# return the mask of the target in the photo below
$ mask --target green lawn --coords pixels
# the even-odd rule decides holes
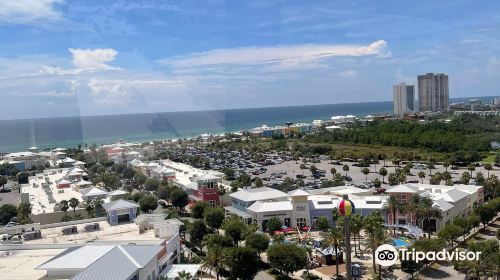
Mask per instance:
[[[496,154],[493,153],[491,154],[487,157],[484,159],[483,159],[482,163],[487,163],[494,164],[494,159],[495,161]]]

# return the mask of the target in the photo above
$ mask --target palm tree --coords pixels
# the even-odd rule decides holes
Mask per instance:
[[[473,164],[469,164],[467,168],[470,172],[470,177],[473,178],[473,171],[475,170],[475,166]]]
[[[332,167],[330,170],[330,171],[333,177],[337,172],[337,170],[336,169]]]
[[[347,175],[348,170],[349,172],[349,166],[347,165],[343,165],[343,168],[342,168],[345,173],[346,177]]]
[[[203,268],[207,268],[211,271],[213,269],[215,269],[216,275],[217,280],[219,280],[220,271],[223,269],[227,259],[227,254],[223,247],[221,246],[211,246],[209,249],[205,258],[202,265]]]
[[[409,201],[403,204],[401,204],[400,208],[400,212],[404,213],[402,214],[410,215],[410,223],[411,225],[411,221],[414,217],[417,222],[417,226],[420,218],[418,210],[419,208],[421,197],[419,194],[414,194]]]
[[[73,210],[73,215],[75,218],[76,211],[76,207],[78,207],[79,203],[80,203],[78,199],[74,197],[69,200],[69,205]]]
[[[490,174],[491,169],[492,171],[492,165],[488,163],[484,165],[484,169],[487,170],[487,177],[489,180]]]
[[[400,210],[401,206],[401,205],[399,201],[395,196],[389,196],[388,200],[386,202],[383,206],[383,209],[387,212],[392,213],[393,233],[396,234],[395,229],[396,229],[395,225],[396,221],[396,213]]]
[[[365,168],[362,169],[362,172],[365,176],[365,181],[368,181],[367,177],[370,172],[370,171],[369,169],[365,167]]]
[[[423,183],[423,179],[424,179],[426,175],[425,172],[421,171],[418,172],[418,176],[421,180],[422,185]]]
[[[179,272],[177,277],[174,279],[179,280],[191,280],[193,277],[190,273],[185,271],[180,271],[182,272]]]
[[[372,253],[372,263],[374,270],[375,274],[377,271],[375,261],[375,252],[379,246],[388,242],[389,242],[389,239],[383,227],[377,227],[372,235],[369,236],[368,241],[367,247],[369,248]],[[379,279],[383,279],[381,277],[381,270],[379,265]]]
[[[428,237],[430,240],[430,220],[432,219],[441,220],[442,218],[442,213],[440,208],[436,206],[433,206],[434,202],[430,197],[422,197],[419,202],[417,211],[422,220],[423,221],[427,221],[427,225]],[[422,227],[423,229],[423,225],[422,223]]]
[[[61,209],[61,211],[63,211],[65,216],[67,216],[67,212],[69,208],[69,202],[67,200],[63,200],[59,202],[59,206]]]
[[[93,202],[89,201],[85,202],[85,210],[87,213],[88,217],[93,218],[94,218],[95,214],[94,209],[95,211]]]
[[[388,173],[386,168],[382,167],[381,169],[380,167],[379,173],[382,177],[383,178],[382,183],[385,183],[385,177],[387,174]]]
[[[360,243],[360,231],[363,229],[364,225],[364,217],[358,214],[355,214],[351,216],[350,222],[350,228],[351,232],[353,235],[354,242],[355,254],[358,255],[357,247],[356,246],[356,234],[358,237],[358,241],[359,249],[361,252]]]
[[[336,227],[331,228],[325,233],[323,233],[323,247],[326,248],[334,248],[336,267],[336,275],[338,278],[339,274],[338,251],[338,250],[341,246],[342,240],[343,242],[344,232],[343,227],[338,226],[334,226]]]

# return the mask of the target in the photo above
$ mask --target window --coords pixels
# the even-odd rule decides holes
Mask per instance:
[[[398,220],[398,224],[405,225],[407,223],[405,218],[399,218]]]
[[[407,195],[405,194],[401,194],[401,201],[404,202],[407,200]]]
[[[209,200],[208,203],[210,207],[214,207],[216,204],[217,203],[213,200]]]

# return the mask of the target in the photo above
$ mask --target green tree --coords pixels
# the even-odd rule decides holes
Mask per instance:
[[[387,174],[388,173],[386,168],[382,167],[381,169],[380,167],[379,173],[382,177],[383,178],[382,183],[385,183],[385,177]]]
[[[73,217],[75,217],[76,212],[76,208],[77,208],[80,202],[78,199],[73,197],[74,198],[72,198],[67,202],[69,202],[69,206],[73,209]]]
[[[227,265],[228,270],[229,268],[230,277],[231,279],[252,280],[258,272],[259,261],[257,251],[251,248],[247,247],[235,247],[228,250]]]
[[[333,177],[337,172],[337,170],[336,169],[332,167],[330,170],[330,172],[332,175]]]
[[[238,217],[233,216],[227,219],[225,219],[222,225],[222,229],[224,229],[226,235],[232,238],[234,245],[238,245],[239,241],[241,241],[245,232],[246,228],[246,224]]]
[[[296,271],[303,269],[307,264],[307,254],[306,250],[294,244],[276,244],[269,247],[267,251],[268,261],[271,267],[281,272],[285,272],[287,275]]]
[[[365,168],[362,169],[362,172],[365,176],[365,181],[368,181],[367,177],[370,172],[370,171],[369,169],[365,167]]]
[[[28,173],[24,172],[21,172],[17,174],[17,179],[19,184],[28,184],[29,182]]]
[[[350,223],[350,228],[351,232],[353,235],[355,254],[358,255],[358,250],[361,251],[360,242],[361,236],[360,238],[360,233],[363,228],[364,228],[365,218],[362,216],[358,214],[354,214],[351,216]],[[358,249],[356,249],[356,234],[358,237]]]
[[[202,220],[195,220],[192,225],[188,228],[188,232],[190,235],[190,240],[195,246],[199,247],[201,244],[205,235],[208,234],[208,229],[204,221]]]
[[[12,218],[17,216],[17,209],[15,205],[9,204],[5,204],[1,206],[0,207],[0,224],[2,224],[4,225],[10,222]]]
[[[154,178],[149,178],[145,181],[144,186],[144,188],[148,191],[155,191],[159,188],[160,184],[160,181]]]
[[[142,213],[149,213],[149,211],[151,211],[155,210],[158,206],[158,199],[156,196],[152,195],[145,195],[138,201],[139,203],[140,209]]]
[[[377,227],[371,235],[369,236],[367,244],[367,248],[371,251],[372,255],[372,264],[375,274],[377,271],[375,261],[375,252],[377,248],[381,245],[389,242],[389,239],[383,227]],[[383,279],[381,277],[381,270],[379,265],[379,279]]]
[[[28,203],[23,203],[25,202],[18,204],[17,210],[18,220],[23,224],[25,224],[31,222],[30,215],[31,217],[32,210],[31,205]]]
[[[276,217],[272,217],[274,218],[269,219],[266,224],[267,230],[270,234],[274,234],[274,232],[281,229],[282,225],[282,223],[280,219]]]
[[[408,273],[413,277],[416,272],[421,271],[419,270],[423,267],[423,263],[421,262],[417,263],[416,261],[409,259],[411,260],[402,260],[401,263],[401,270],[406,273]]]
[[[183,211],[185,206],[188,204],[189,200],[187,195],[183,190],[176,188],[171,192],[171,196],[170,198],[173,206],[180,208],[178,209],[182,211]]]
[[[347,172],[349,171],[349,166],[347,165],[343,165],[343,168],[342,168],[345,173],[345,176],[347,176]]]
[[[464,241],[465,242],[466,235],[471,231],[472,227],[471,220],[469,220],[468,216],[467,218],[459,216],[453,220],[453,225],[455,225],[459,227],[461,231],[461,234],[459,235],[463,235]]]
[[[324,231],[328,229],[330,227],[328,218],[322,216],[321,218],[320,216],[316,222],[316,226],[321,230]]]
[[[128,179],[132,179],[135,175],[135,171],[134,169],[130,167],[126,167],[126,169],[125,167],[121,173],[122,173],[123,178]]]
[[[224,268],[228,262],[228,258],[227,260],[228,254],[226,249],[220,246],[212,246],[208,248],[208,250],[207,254],[204,259],[202,265],[203,268],[207,268],[211,270],[214,269],[216,274],[216,279],[219,280],[220,273]]]
[[[471,178],[470,173],[466,172],[463,172],[459,181],[460,181],[461,184],[469,184]]]
[[[483,226],[483,228],[487,228],[486,227],[496,214],[496,213],[495,209],[492,208],[487,205],[483,205],[476,208],[476,213],[479,217]]]
[[[148,178],[142,173],[136,173],[133,178],[134,178],[134,182],[138,185],[143,185],[145,183]]]
[[[247,235],[245,239],[245,246],[247,246],[252,248],[256,250],[259,254],[267,250],[270,241],[268,237],[264,234],[258,233],[252,233],[248,235]]]
[[[420,171],[418,172],[418,176],[421,180],[422,185],[423,183],[423,179],[426,177],[426,173],[424,171]]]
[[[442,228],[438,233],[438,237],[450,243],[451,243],[452,248],[457,239],[461,236],[463,232],[462,228],[454,224],[449,224]]]
[[[160,185],[158,188],[157,193],[158,191],[158,197],[161,199],[169,199],[171,194],[171,188],[163,185]]]
[[[484,165],[484,168],[487,172],[487,177],[489,180],[490,176],[490,172],[493,168],[491,164],[488,163]]]
[[[311,168],[309,168],[311,173],[314,174],[318,171],[318,169],[314,164],[309,167]]]
[[[383,208],[386,212],[387,213],[391,213],[392,215],[393,233],[396,234],[396,216],[397,212],[401,210],[401,204],[398,199],[394,196],[389,196],[389,197],[383,206]]]
[[[59,202],[59,206],[61,210],[62,211],[64,212],[64,216],[67,216],[67,212],[69,209],[70,208],[69,203],[67,200],[63,200]]]
[[[260,188],[263,187],[263,182],[261,178],[259,177],[257,177],[254,182],[254,184],[256,188]]]
[[[343,242],[344,234],[344,232],[343,227],[339,226],[337,222],[335,227],[331,228],[325,233],[323,235],[322,247],[325,248],[332,248],[334,249],[335,257],[336,269],[336,273],[337,277],[339,275],[338,264],[338,253],[341,246]]]
[[[95,207],[93,201],[86,201],[85,204],[85,210],[89,218],[94,218],[95,216]]]
[[[192,214],[194,219],[199,219],[203,218],[204,211],[209,207],[208,203],[204,201],[199,201],[195,203],[191,209]]]
[[[208,226],[217,230],[220,228],[225,217],[224,209],[220,207],[210,207],[205,209],[203,216],[204,216],[204,219]]]
[[[442,212],[440,208],[436,206],[434,206],[434,201],[429,197],[421,197],[420,202],[418,206],[418,215],[422,217],[423,221],[427,221],[427,226],[428,238],[430,238],[431,232],[430,223],[432,219],[439,220],[443,219],[442,218]]]
[[[474,169],[475,171],[475,166],[473,164],[469,164],[467,167],[467,168],[470,172],[470,178],[473,178],[474,177],[473,174]]]
[[[114,190],[118,189],[122,186],[120,178],[116,173],[106,172],[101,176],[102,178],[101,179],[104,184],[106,188]]]
[[[5,190],[4,187],[7,183],[7,181],[6,177],[2,176],[0,176],[0,188],[1,186],[3,190]]]
[[[209,248],[215,246],[223,247],[224,248],[233,246],[233,241],[231,237],[225,235],[213,234],[208,234],[203,237],[203,244]]]

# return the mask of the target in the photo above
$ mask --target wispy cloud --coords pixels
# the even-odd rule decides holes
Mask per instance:
[[[380,40],[367,45],[344,45],[324,44],[320,45],[316,44],[296,45],[264,47],[249,47],[225,49],[219,49],[198,53],[194,53],[179,57],[167,58],[160,60],[161,63],[169,65],[175,69],[221,66],[249,66],[256,65],[267,66],[271,68],[280,68],[284,70],[291,69],[300,69],[302,65],[304,68],[318,67],[325,67],[320,62],[336,57],[349,57],[378,56],[383,57],[390,56],[390,52],[387,49],[387,44],[384,40]]]
[[[62,13],[56,9],[57,4],[63,4],[65,0],[7,0],[1,2],[0,9],[0,24],[21,24],[52,23],[61,20],[63,17]]]

